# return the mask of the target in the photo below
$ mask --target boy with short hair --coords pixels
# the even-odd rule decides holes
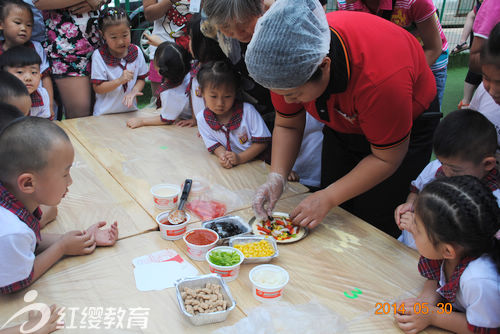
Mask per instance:
[[[0,102],[6,103],[15,107],[25,116],[29,116],[30,112],[31,104],[31,99],[28,91],[26,87],[23,82],[19,80],[16,76],[8,72],[1,70],[0,73]]]
[[[433,147],[437,159],[429,163],[415,180],[411,182],[411,191],[405,203],[398,206],[395,211],[395,219],[398,226],[403,232],[398,239],[410,247],[417,249],[412,234],[406,230],[413,224],[414,204],[420,190],[428,183],[436,178],[463,175],[472,175],[483,181],[490,189],[497,198],[500,206],[500,181],[498,168],[496,162],[495,155],[497,144],[497,134],[494,126],[487,118],[477,111],[466,109],[460,109],[452,112],[442,120],[436,129],[433,140]]]
[[[5,102],[3,102],[0,97],[0,131],[5,127],[11,122],[18,118],[26,116],[21,112],[15,106]],[[0,92],[2,89],[0,84],[0,86]]]
[[[22,289],[37,279],[64,255],[82,255],[92,253],[96,246],[112,246],[118,238],[117,222],[113,223],[109,229],[100,230],[106,223],[102,222],[93,225],[85,231],[73,231],[60,235],[56,234],[40,233],[39,219],[40,215],[39,204],[55,206],[62,200],[72,182],[70,170],[74,157],[74,150],[66,133],[54,123],[42,118],[34,117],[24,117],[13,121],[0,132],[0,201],[0,293],[10,293]]]
[[[41,59],[34,49],[24,46],[16,46],[4,52],[0,57],[0,68],[14,75],[24,83],[31,97],[31,102],[30,115],[45,118],[52,118],[50,110],[50,100],[49,95],[46,89],[40,85],[40,82],[42,77],[40,70]]]

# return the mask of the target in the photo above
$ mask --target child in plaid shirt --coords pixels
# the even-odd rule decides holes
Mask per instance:
[[[485,183],[497,199],[500,206],[500,178],[495,156],[497,144],[497,134],[494,126],[487,118],[477,111],[463,109],[452,112],[442,120],[436,129],[433,140],[433,148],[437,158],[429,163],[411,184],[411,190],[405,203],[398,206],[395,211],[395,220],[402,233],[398,239],[409,247],[416,248],[414,239],[407,228],[413,221],[414,203],[418,194],[426,184],[437,178],[464,175],[473,175]]]
[[[7,125],[0,133],[0,206],[0,292],[5,293],[15,292],[29,285],[37,279],[62,257],[66,255],[82,255],[92,253],[96,246],[112,246],[118,238],[118,230],[116,221],[109,229],[99,229],[107,224],[103,222],[90,226],[86,231],[73,231],[60,235],[40,232],[40,204],[56,206],[65,195],[72,182],[70,171],[74,157],[74,150],[66,133],[54,123],[42,118],[34,117],[24,117],[15,120]]]
[[[419,297],[404,300],[398,306],[402,309],[394,316],[400,328],[407,333],[417,333],[431,325],[458,333],[500,333],[500,211],[496,199],[488,188],[474,176],[465,175],[437,179],[425,186],[418,196],[415,209],[415,219],[410,229],[421,257],[418,265],[419,273],[428,279]]]

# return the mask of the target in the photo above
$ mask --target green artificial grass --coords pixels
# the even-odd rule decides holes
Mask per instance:
[[[444,115],[446,115],[450,112],[456,110],[459,103],[463,96],[464,79],[465,79],[468,69],[467,67],[452,67],[448,69],[448,74],[441,109]]]
[[[138,108],[140,109],[145,107],[150,103],[152,94],[151,89],[151,85],[150,81],[146,81],[145,87],[144,87],[142,96],[138,96],[137,99]]]

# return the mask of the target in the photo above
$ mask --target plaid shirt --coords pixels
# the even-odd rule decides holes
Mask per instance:
[[[452,275],[450,279],[446,283],[446,284],[438,288],[437,292],[443,296],[447,301],[451,303],[455,302],[457,292],[460,286],[460,278],[463,272],[471,261],[475,260],[477,258],[468,257],[464,257],[459,263],[454,270]],[[441,268],[444,260],[432,260],[421,256],[418,265],[418,269],[421,275],[431,280],[435,280],[439,282],[441,278]]]
[[[203,115],[207,123],[212,130],[217,131],[223,131],[226,137],[227,145],[226,150],[231,151],[230,139],[229,138],[230,132],[239,128],[242,120],[243,114],[243,104],[238,102],[233,105],[232,110],[232,115],[230,121],[226,124],[221,124],[217,119],[215,113],[210,110],[211,109],[206,108]],[[219,145],[214,145],[208,149],[214,151]]]
[[[15,214],[16,216],[33,230],[36,236],[38,241],[41,240],[39,220],[41,217],[41,210],[38,208],[31,214],[20,201],[4,187],[0,181],[0,206]],[[29,276],[25,279],[0,288],[0,293],[5,294],[11,293],[27,287],[31,283],[33,275],[33,269]]]
[[[459,263],[454,270],[450,278],[446,284],[437,289],[437,292],[443,296],[449,303],[454,303],[456,299],[456,295],[460,287],[460,278],[466,268],[470,262],[477,258],[465,257]],[[418,265],[418,269],[421,275],[431,280],[435,280],[439,283],[441,276],[441,268],[444,260],[431,260],[421,256]],[[500,328],[492,328],[478,327],[471,324],[467,323],[469,330],[475,333],[490,334],[500,333]]]
[[[138,55],[138,49],[136,45],[130,44],[128,48],[128,52],[126,56],[122,58],[118,58],[114,56],[110,53],[109,47],[105,44],[99,48],[99,52],[105,64],[111,67],[119,67],[125,70],[128,63],[133,63],[137,59]],[[125,92],[128,87],[128,82],[122,85]],[[126,64],[122,66],[121,61],[122,59],[125,60]],[[146,77],[142,75],[143,79]],[[93,83],[99,83],[98,81]]]
[[[35,90],[31,95],[30,93],[31,103],[32,101],[31,107],[39,107],[44,105],[42,96],[41,95],[38,91],[39,90]]]

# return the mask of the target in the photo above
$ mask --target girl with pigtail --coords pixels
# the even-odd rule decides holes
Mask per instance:
[[[481,181],[470,175],[438,179],[428,184],[419,194],[415,209],[415,221],[411,229],[418,250],[421,256],[418,266],[419,272],[428,279],[419,297],[404,300],[398,306],[399,313],[394,316],[400,328],[407,333],[416,333],[431,325],[458,333],[498,333],[500,326],[500,212],[496,199],[491,192]]]

